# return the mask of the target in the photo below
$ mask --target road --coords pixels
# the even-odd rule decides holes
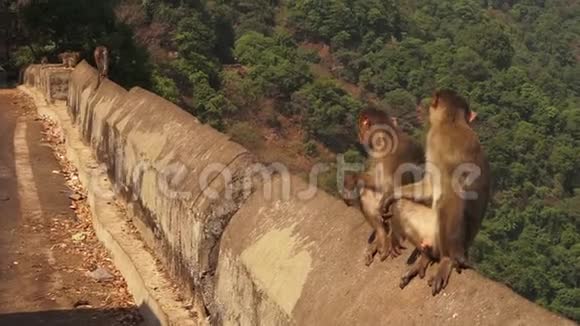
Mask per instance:
[[[66,184],[65,173],[43,131],[46,124],[35,115],[34,109],[22,94],[13,89],[0,90],[0,325],[135,325],[138,319],[135,308],[127,298],[126,285],[100,246],[90,228],[90,218],[81,219],[77,213],[84,203],[73,196],[74,192]],[[101,265],[108,269],[112,278],[98,281],[85,273]]]

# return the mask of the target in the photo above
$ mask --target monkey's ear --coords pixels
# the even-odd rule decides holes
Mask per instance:
[[[393,126],[398,127],[398,118],[394,117],[392,117],[390,118],[393,125]]]
[[[474,111],[470,111],[468,118],[468,122],[471,123],[475,120],[478,114]]]

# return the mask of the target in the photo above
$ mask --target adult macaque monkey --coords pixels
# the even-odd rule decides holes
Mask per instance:
[[[471,111],[466,101],[452,90],[440,90],[434,94],[429,110],[429,119],[430,127],[427,135],[426,150],[426,174],[422,181],[401,187],[395,191],[394,195],[386,195],[381,205],[383,212],[387,212],[395,200],[402,198],[423,202],[431,201],[437,224],[434,246],[439,253],[440,262],[438,271],[429,281],[434,296],[445,288],[453,268],[460,272],[462,268],[468,268],[467,251],[479,229],[487,207],[490,194],[490,169],[477,135],[468,124],[476,117],[476,113]]]
[[[418,164],[422,162],[424,157],[422,149],[413,139],[398,128],[396,119],[390,118],[385,112],[371,108],[361,112],[358,119],[359,141],[366,149],[369,157],[367,171],[356,176],[356,183],[360,185],[358,189],[363,189],[360,203],[365,217],[375,233],[375,243],[371,243],[365,253],[365,262],[368,266],[372,261],[374,256],[378,251],[381,260],[385,260],[391,254],[395,256],[399,254],[398,247],[392,247],[389,242],[389,226],[384,223],[380,209],[380,201],[384,194],[388,195],[392,194],[395,184],[405,184],[415,181],[413,177],[419,172]],[[410,173],[402,173],[403,169]],[[403,180],[394,180],[401,177]]]
[[[78,62],[80,59],[80,53],[78,52],[74,52],[68,51],[62,53],[58,55],[58,57],[62,62],[62,64],[66,67],[71,68],[75,67]]]
[[[98,80],[96,88],[99,87],[103,79],[108,78],[109,60],[109,56],[108,49],[104,46],[97,46],[94,51],[94,57],[98,72]]]

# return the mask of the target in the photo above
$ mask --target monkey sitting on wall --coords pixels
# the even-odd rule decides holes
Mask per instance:
[[[426,162],[427,161],[425,177],[419,182],[396,189],[394,194],[386,194],[381,205],[382,212],[387,216],[391,205],[398,199],[402,198],[419,202],[431,202],[437,225],[434,246],[440,259],[438,272],[429,281],[434,296],[447,286],[450,275],[454,267],[459,273],[462,268],[470,268],[467,259],[467,251],[479,230],[488,204],[490,193],[490,167],[477,135],[468,124],[476,118],[476,113],[470,110],[466,100],[452,90],[440,90],[435,93],[429,108],[429,118],[430,126],[427,136]]]
[[[415,181],[412,174],[416,174],[419,169],[417,164],[421,163],[424,157],[422,149],[413,139],[398,128],[396,119],[390,117],[383,111],[373,108],[369,108],[361,112],[358,119],[358,135],[359,141],[365,148],[369,157],[367,170],[357,175],[355,184],[360,182],[365,186],[360,188],[362,196],[360,200],[361,208],[366,219],[373,229],[375,239],[365,251],[365,262],[368,266],[373,261],[374,255],[378,252],[381,260],[385,260],[390,255],[398,256],[399,250],[390,246],[388,221],[386,225],[380,213],[380,197],[384,194],[391,194],[396,184],[406,184]],[[400,172],[406,169],[410,174]],[[349,190],[355,189],[350,185]]]
[[[64,66],[68,68],[74,68],[80,59],[80,54],[81,53],[77,52],[66,51],[58,55],[58,57],[61,61]]]
[[[94,56],[95,62],[97,66],[98,75],[98,79],[96,88],[99,87],[103,79],[108,78],[109,60],[109,56],[108,49],[104,46],[97,46],[94,51]]]

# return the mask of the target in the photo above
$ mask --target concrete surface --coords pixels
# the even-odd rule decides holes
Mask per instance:
[[[145,241],[157,254],[187,296],[203,302],[209,310],[213,311],[213,276],[217,261],[220,236],[232,215],[237,209],[243,199],[243,178],[254,162],[254,156],[241,146],[231,141],[224,135],[205,125],[175,105],[143,89],[135,88],[127,92],[107,79],[96,89],[96,71],[85,62],[81,62],[76,68],[71,77],[69,97],[69,111],[79,128],[85,142],[90,145],[99,161],[104,162],[117,194],[126,202],[129,214],[133,217]],[[216,194],[213,199],[204,194],[210,191]],[[221,177],[222,171],[227,171],[229,178]],[[202,184],[199,180],[207,180],[207,184]]]
[[[132,309],[124,308],[111,300],[116,285],[111,283],[98,284],[87,279],[83,272],[83,260],[87,258],[86,253],[70,251],[62,245],[70,238],[69,229],[54,229],[58,226],[75,224],[75,213],[69,207],[71,190],[66,185],[62,174],[52,172],[62,170],[51,148],[44,139],[42,123],[35,118],[36,114],[26,107],[21,107],[23,95],[13,89],[2,89],[0,93],[0,325],[60,325],[65,326],[84,325],[88,326],[111,325],[121,326],[120,321],[132,313]],[[94,308],[77,309],[73,306],[80,299],[89,302]]]
[[[409,248],[399,259],[380,262],[377,258],[370,268],[364,265],[363,256],[369,229],[357,211],[320,190],[312,199],[301,199],[307,184],[295,177],[291,177],[292,195],[284,197],[281,178],[275,178],[272,184],[273,194],[269,197],[259,188],[234,216],[223,235],[217,273],[216,296],[222,325],[485,325],[574,325],[574,323],[550,312],[517,295],[505,286],[487,279],[472,271],[465,271],[461,274],[453,273],[448,286],[440,295],[433,297],[425,279],[416,279],[404,290],[398,289],[399,280],[405,270],[405,261],[410,253]],[[428,272],[436,272],[436,266],[432,266]]]
[[[40,114],[46,116],[55,122],[61,129],[67,149],[66,153],[67,157],[78,169],[79,178],[87,190],[87,197],[94,218],[93,222],[97,236],[111,253],[117,268],[121,271],[147,325],[170,325],[174,326],[201,325],[204,321],[192,317],[191,311],[186,308],[187,303],[179,300],[179,295],[174,289],[172,284],[161,271],[156,268],[156,259],[145,247],[142,241],[130,231],[130,227],[124,219],[125,215],[114,203],[114,193],[104,167],[94,160],[90,148],[85,145],[80,136],[78,128],[74,126],[65,106],[44,105],[43,94],[30,88],[20,86],[21,90],[32,96]]]

